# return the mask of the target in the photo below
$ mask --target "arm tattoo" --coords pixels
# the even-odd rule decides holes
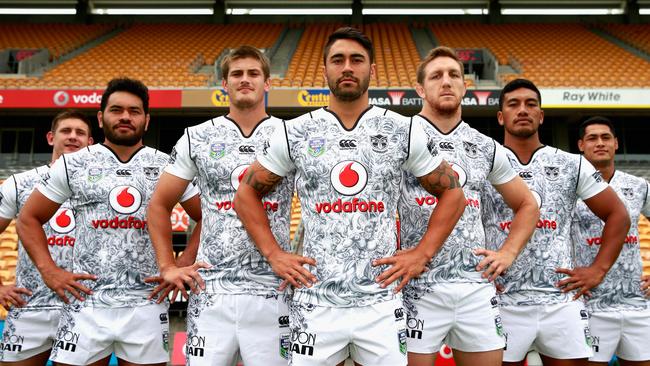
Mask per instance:
[[[262,197],[274,189],[277,184],[284,178],[267,170],[258,170],[251,166],[246,174],[245,183],[253,188],[258,194],[258,196]]]
[[[423,188],[430,193],[437,196],[446,190],[457,188],[461,187],[456,174],[447,162],[443,161],[437,168],[430,173],[418,179]]]

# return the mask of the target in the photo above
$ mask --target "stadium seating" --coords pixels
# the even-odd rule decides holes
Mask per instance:
[[[441,45],[459,48],[488,48],[495,56],[501,65],[511,64],[515,63],[521,65],[521,75],[534,81],[541,87],[644,87],[650,85],[650,63],[630,53],[590,31],[584,26],[577,24],[510,24],[496,25],[457,23],[451,24],[430,24],[429,27]]]
[[[602,27],[603,30],[633,46],[649,54],[650,54],[650,25],[646,24],[609,24]]]

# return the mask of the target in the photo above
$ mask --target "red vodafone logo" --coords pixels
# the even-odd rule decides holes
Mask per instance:
[[[142,203],[142,195],[135,187],[122,185],[113,188],[109,194],[109,202],[111,207],[117,212],[121,214],[130,214],[136,212],[140,207]]]
[[[234,189],[237,190],[240,184],[246,173],[248,168],[251,165],[247,164],[245,165],[241,165],[235,168],[231,173],[231,184]]]
[[[459,165],[455,163],[449,163],[461,185],[461,187],[464,187],[466,183],[467,179],[467,174],[465,170]]]
[[[366,187],[368,176],[366,168],[358,162],[354,161],[342,161],[335,165],[331,171],[330,178],[332,185],[336,191],[344,195],[351,196],[360,192]]]
[[[75,221],[73,213],[71,209],[67,208],[59,208],[53,217],[49,219],[49,224],[52,229],[56,232],[61,234],[65,234],[71,232],[75,227]]]

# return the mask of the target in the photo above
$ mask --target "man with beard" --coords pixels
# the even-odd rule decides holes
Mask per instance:
[[[501,316],[506,336],[506,348],[504,352],[504,365],[523,365],[525,357],[531,347],[538,350],[545,366],[586,365],[588,357],[592,355],[587,315],[583,302],[576,300],[602,281],[617,257],[630,224],[630,220],[624,205],[591,164],[581,156],[543,145],[539,139],[538,129],[544,120],[540,92],[530,80],[516,79],[506,85],[500,93],[498,121],[505,131],[504,143],[510,163],[528,185],[540,206],[540,217],[533,235],[525,248],[506,272],[502,274]],[[574,259],[570,237],[571,216],[578,198],[582,199],[592,212],[605,222],[600,250],[593,263],[586,267],[573,267]],[[502,248],[513,225],[512,212],[500,194],[486,184],[487,193],[484,197],[485,221],[487,244]]]
[[[190,297],[187,318],[188,344],[186,355],[188,365],[234,365],[239,354],[247,366],[275,366],[286,365],[289,348],[288,305],[283,292],[278,290],[281,280],[273,272],[268,263],[251,242],[233,208],[232,200],[243,176],[255,157],[255,152],[266,149],[265,143],[275,128],[284,130],[282,121],[266,114],[264,99],[270,85],[270,69],[268,60],[256,47],[242,46],[232,50],[222,61],[222,85],[229,97],[230,105],[228,114],[187,129],[174,148],[171,160],[161,178],[148,209],[148,218],[152,238],[163,278],[183,292],[186,285],[194,290]],[[170,211],[191,181],[196,178],[200,189],[203,224],[197,262],[194,266],[180,269],[174,264],[171,247]],[[293,177],[288,177],[264,200],[263,209],[283,250],[289,251],[290,213],[293,190]]]
[[[405,290],[404,301],[407,312],[409,362],[409,366],[434,366],[436,354],[444,342],[452,348],[456,364],[461,366],[482,365],[501,366],[504,343],[494,285],[490,283],[510,266],[533,233],[539,214],[536,202],[527,186],[511,167],[503,147],[490,138],[480,133],[461,120],[461,101],[465,93],[463,65],[454,51],[447,47],[437,47],[418,65],[416,90],[424,102],[422,110],[414,119],[422,122],[429,141],[450,164],[457,174],[467,200],[465,212],[438,254],[428,266],[429,271],[410,283]],[[417,244],[426,229],[425,224],[436,204],[419,184],[416,177],[405,173],[399,207],[403,248],[410,248]],[[492,184],[515,213],[508,238],[499,251],[487,251],[482,221],[481,199],[485,180]]]
[[[587,299],[587,308],[590,313],[589,324],[594,341],[592,345],[594,356],[589,359],[591,365],[607,365],[613,355],[617,356],[619,364],[623,366],[633,365],[642,366],[650,366],[650,350],[647,346],[647,336],[650,332],[650,304],[641,287],[641,279],[643,271],[639,242],[638,220],[640,214],[650,217],[650,192],[648,182],[644,179],[615,169],[614,158],[618,143],[612,122],[604,117],[597,116],[588,119],[580,125],[578,146],[584,157],[594,165],[622,200],[626,207],[631,220],[631,227],[626,236],[623,248],[616,262],[601,284],[592,290],[592,296]],[[579,200],[573,215],[572,234],[573,243],[576,253],[576,263],[580,266],[589,266],[594,260],[599,251],[603,222],[589,210],[583,201]]]
[[[102,96],[101,109],[97,114],[99,125],[104,131],[105,141],[74,153],[64,155],[55,162],[49,172],[27,201],[19,217],[17,229],[26,249],[47,285],[65,302],[52,352],[51,359],[60,364],[82,365],[105,364],[113,351],[122,364],[165,364],[169,358],[167,353],[168,329],[167,304],[159,304],[149,298],[153,285],[146,283],[144,279],[157,273],[157,268],[145,218],[145,210],[160,173],[169,159],[168,155],[143,145],[142,138],[150,121],[148,88],[139,81],[125,78],[111,80]],[[77,237],[70,272],[56,265],[49,254],[45,235],[41,226],[67,199],[71,202],[77,227]],[[201,219],[197,189],[187,189],[180,202],[192,218]],[[74,297],[71,303],[68,294]]]
[[[34,365],[42,365],[46,364],[56,334],[62,302],[44,283],[38,271],[19,242],[15,285],[0,285],[0,304],[9,310],[5,323],[0,350],[0,363],[5,364]],[[87,146],[93,142],[90,122],[84,114],[75,110],[66,110],[56,115],[52,122],[51,129],[46,136],[49,145],[53,147],[51,162],[56,161],[61,154],[74,152]],[[22,208],[30,194],[49,169],[49,164],[10,176],[2,185],[0,195],[0,232],[4,231]],[[47,235],[50,254],[59,267],[69,268],[71,252],[75,242],[75,224],[69,201],[65,202],[58,212],[43,226]]]
[[[290,365],[341,365],[349,355],[360,365],[391,366],[406,365],[406,321],[399,292],[410,279],[420,275],[454,227],[465,206],[464,196],[452,169],[433,151],[428,150],[421,124],[381,108],[369,106],[368,87],[370,78],[375,76],[373,45],[366,35],[353,28],[341,28],[331,34],[324,49],[324,74],[331,91],[329,106],[309,113],[285,123],[284,127],[276,130],[268,142],[269,147],[258,152],[256,161],[248,169],[235,197],[235,209],[249,234],[276,274],[296,288],[290,310],[291,346]],[[286,253],[272,232],[261,202],[263,196],[273,190],[281,179],[295,171],[298,196],[302,203],[304,229],[304,257]],[[395,218],[403,170],[411,172],[430,193],[438,196],[439,204],[430,217],[428,228],[420,245],[410,250],[396,253],[397,235]]]

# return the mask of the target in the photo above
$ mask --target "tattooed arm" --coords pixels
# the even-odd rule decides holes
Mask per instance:
[[[246,174],[239,187],[234,199],[234,208],[248,233],[260,252],[268,261],[275,273],[296,288],[304,286],[310,287],[316,280],[315,276],[302,266],[305,264],[316,265],[316,260],[285,252],[277,242],[271,230],[269,221],[261,200],[265,195],[273,190],[283,178],[264,168],[259,162],[255,161],[247,170]]]
[[[417,246],[409,250],[401,251],[391,257],[375,260],[373,265],[387,264],[392,266],[378,276],[377,280],[384,288],[401,277],[400,284],[396,287],[395,292],[399,292],[411,279],[417,277],[426,270],[426,266],[432,258],[438,251],[455,226],[464,211],[466,203],[465,198],[459,182],[453,170],[446,161],[442,161],[436,169],[418,179],[423,188],[438,198],[438,202],[430,217],[427,229]]]

